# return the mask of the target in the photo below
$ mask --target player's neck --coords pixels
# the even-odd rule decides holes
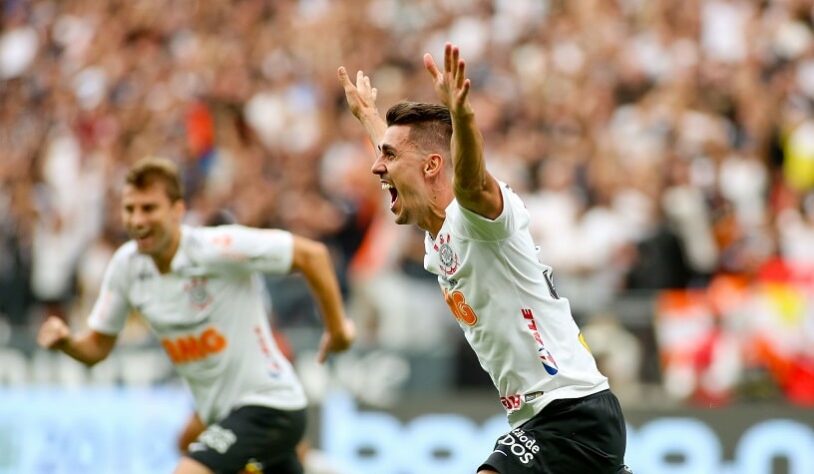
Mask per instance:
[[[422,230],[429,232],[433,240],[437,235],[443,225],[445,219],[445,215],[440,217],[433,215],[427,219],[423,222],[419,222],[418,225]]]
[[[180,227],[173,232],[172,239],[170,243],[165,250],[165,251],[158,255],[153,255],[152,258],[160,274],[164,274],[169,273],[171,269],[171,264],[180,244],[181,232]]]
[[[443,225],[446,217],[446,209],[452,200],[452,195],[450,194],[449,196],[445,195],[431,200],[424,219],[423,219],[418,222],[418,226],[422,229],[430,233],[433,239],[435,238]]]

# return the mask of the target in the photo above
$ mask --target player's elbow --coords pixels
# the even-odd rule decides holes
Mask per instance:
[[[91,368],[95,366],[105,360],[106,360],[110,352],[109,350],[105,350],[105,348],[100,348],[92,354],[87,354],[83,360],[80,361],[87,367]]]
[[[457,182],[455,183],[454,192],[455,198],[459,201],[469,202],[482,201],[489,198],[488,191],[485,187],[481,186],[481,182],[476,182],[473,184],[468,185]]]
[[[330,253],[326,245],[320,242],[308,239],[303,237],[294,236],[294,250],[293,254],[292,270],[299,271],[307,275],[313,272],[326,269],[325,267],[330,265]]]
[[[82,361],[81,361],[87,368],[91,368],[101,362],[106,358],[104,357],[98,357],[94,356],[93,358],[89,358]]]
[[[90,368],[103,361],[109,356],[115,344],[117,337],[101,333],[95,331],[91,331],[80,339],[78,344],[81,349],[78,354],[73,357],[77,359],[85,365]]]

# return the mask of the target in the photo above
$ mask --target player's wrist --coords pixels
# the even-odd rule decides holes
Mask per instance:
[[[340,347],[344,349],[350,346],[352,342],[354,337],[354,333],[348,321],[344,320],[342,324],[337,328],[333,330],[329,331],[330,336],[335,345]]]
[[[474,111],[471,106],[462,106],[451,111],[451,114],[453,122],[458,123],[469,123],[474,120]]]
[[[379,115],[378,111],[374,108],[362,108],[357,115],[357,116],[360,121],[367,122],[371,122],[375,120],[379,119]]]
[[[70,349],[71,345],[71,340],[70,336],[66,336],[57,340],[49,346],[49,349],[55,350],[67,353]]]

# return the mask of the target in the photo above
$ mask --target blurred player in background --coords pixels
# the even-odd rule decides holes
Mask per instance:
[[[132,240],[119,248],[108,267],[99,297],[89,317],[89,330],[74,336],[61,318],[50,317],[41,325],[37,342],[44,347],[57,349],[90,366],[108,357],[131,310],[140,313],[154,331],[177,370],[193,393],[198,418],[206,427],[176,467],[175,474],[236,473],[248,467],[252,472],[303,473],[295,448],[305,432],[305,394],[291,366],[274,342],[268,322],[260,273],[286,273],[295,269],[303,274],[319,304],[326,328],[319,349],[320,362],[331,352],[347,350],[355,335],[353,324],[346,318],[333,266],[325,245],[279,230],[264,230],[240,226],[190,227],[181,224],[185,210],[178,170],[169,160],[147,158],[136,163],[128,173],[122,195],[122,219]]]
[[[551,268],[538,262],[538,251],[529,232],[529,215],[519,197],[504,183],[498,181],[486,170],[481,137],[468,96],[471,85],[457,47],[446,44],[442,71],[428,53],[423,59],[442,105],[402,102],[389,109],[384,122],[375,107],[376,90],[360,70],[354,86],[343,67],[338,72],[350,108],[379,151],[372,169],[390,195],[390,208],[398,224],[414,224],[426,231],[424,266],[437,276],[444,296],[472,348],[497,387],[512,430],[497,441],[493,452],[478,469],[478,473],[536,473],[613,474],[629,472],[624,465],[626,434],[622,411],[587,347],[572,316],[568,301],[558,296],[552,283]]]

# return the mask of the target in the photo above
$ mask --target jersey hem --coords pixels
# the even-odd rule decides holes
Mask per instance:
[[[528,404],[533,407],[533,412],[521,418],[512,418],[511,414],[508,415],[508,421],[511,428],[514,429],[519,427],[536,416],[549,404],[557,400],[582,398],[606,390],[611,389],[606,379],[605,381],[595,386],[586,389],[581,387],[569,386],[560,388],[554,391],[547,393],[537,400]]]

